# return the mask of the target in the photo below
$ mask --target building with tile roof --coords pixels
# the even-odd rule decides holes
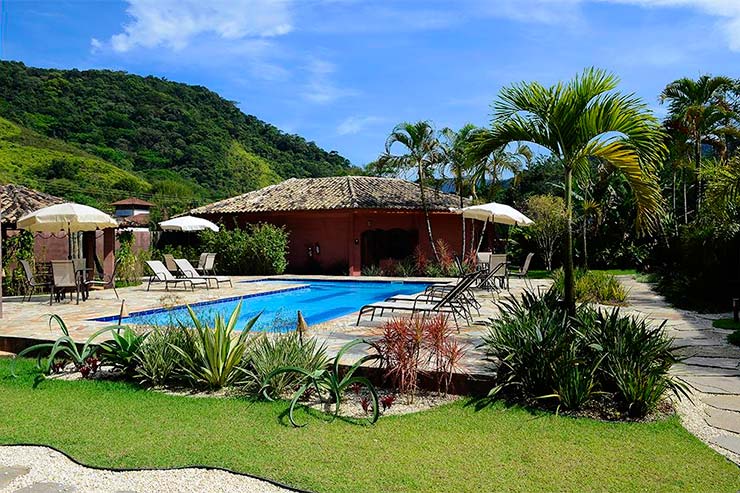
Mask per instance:
[[[193,209],[189,213],[223,224],[226,228],[262,222],[283,226],[290,232],[289,270],[294,272],[359,274],[364,267],[383,265],[409,257],[418,246],[431,258],[432,252],[424,217],[420,188],[417,184],[402,179],[359,176],[344,176],[323,178],[289,179],[280,183]],[[426,188],[425,193],[432,224],[433,237],[447,243],[456,255],[461,248],[461,217],[456,211],[461,205],[460,196]]]

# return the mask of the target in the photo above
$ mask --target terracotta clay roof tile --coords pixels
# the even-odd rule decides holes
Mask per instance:
[[[0,185],[0,210],[2,210],[2,224],[14,224],[23,216],[42,208],[66,202],[61,198],[48,194],[20,185],[9,184],[5,185]]]
[[[216,214],[291,211],[352,209],[382,209],[413,210],[422,208],[419,185],[402,179],[359,176],[344,176],[342,177],[292,179],[241,195],[193,209],[190,214]],[[430,211],[448,211],[453,208],[459,208],[460,200],[457,195],[439,192],[431,188],[426,188],[426,199]]]
[[[155,205],[151,203],[137,198],[131,198],[124,199],[116,202],[111,203],[111,205],[116,206],[133,206],[152,207]]]

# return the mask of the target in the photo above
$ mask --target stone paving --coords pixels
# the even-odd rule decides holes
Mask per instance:
[[[729,314],[706,315],[671,307],[661,296],[652,291],[649,285],[637,281],[630,276],[620,276],[620,280],[629,290],[629,305],[624,311],[644,315],[658,322],[666,319],[666,330],[674,339],[674,345],[685,359],[682,363],[674,366],[673,373],[688,385],[692,401],[684,398],[678,405],[679,413],[686,428],[719,452],[740,465],[740,347],[732,346],[725,340],[730,331],[712,327],[712,320]]]

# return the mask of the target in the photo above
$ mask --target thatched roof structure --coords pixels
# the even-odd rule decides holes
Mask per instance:
[[[402,179],[359,176],[343,176],[323,178],[289,179],[283,182],[241,195],[190,210],[193,215],[296,211],[359,209],[422,210],[421,195],[419,185]],[[430,211],[448,211],[459,208],[460,204],[459,196],[437,191],[431,188],[426,188],[426,200]],[[466,199],[464,205],[469,205]]]
[[[8,184],[6,185],[0,185],[0,209],[2,212],[2,225],[15,225],[18,219],[25,215],[45,207],[57,204],[64,203],[64,199],[29,188],[21,185]]]

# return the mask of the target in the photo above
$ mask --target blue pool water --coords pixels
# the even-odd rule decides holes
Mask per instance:
[[[309,325],[320,323],[358,311],[363,305],[382,300],[397,294],[412,294],[424,291],[426,283],[357,281],[287,280],[285,281],[256,281],[272,283],[280,291],[192,304],[191,306],[201,320],[211,322],[218,313],[228,318],[240,300],[242,305],[237,327],[242,328],[253,316],[263,312],[252,330],[276,332],[295,329],[297,312],[299,309]],[[165,325],[179,322],[185,325],[190,325],[190,317],[185,306],[132,313],[122,320],[124,324]],[[94,319],[98,321],[118,321],[116,316]],[[297,284],[302,287],[291,288]]]

